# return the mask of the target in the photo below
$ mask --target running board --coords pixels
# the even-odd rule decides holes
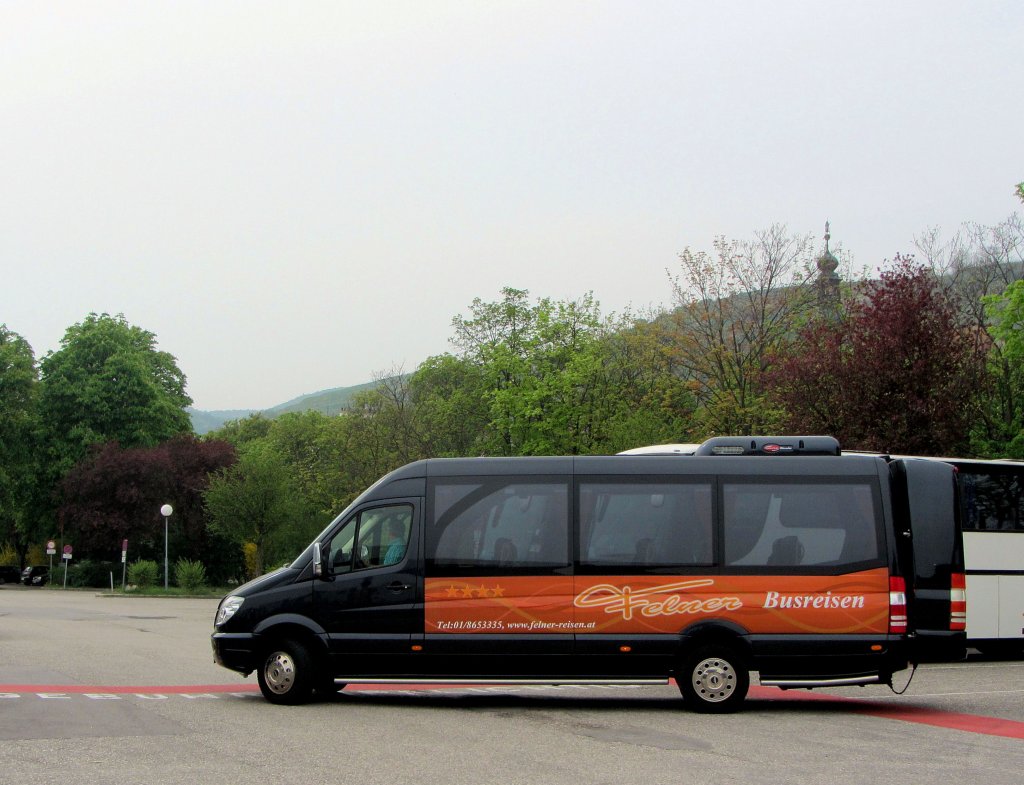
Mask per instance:
[[[881,674],[869,674],[861,676],[829,679],[781,678],[768,677],[759,679],[759,683],[763,686],[772,686],[784,689],[799,688],[808,689],[822,687],[859,686],[882,683]]]
[[[427,685],[471,686],[482,685],[505,685],[509,686],[526,685],[558,685],[579,686],[614,685],[645,686],[666,685],[670,683],[670,679],[639,679],[621,680],[599,679],[521,679],[517,678],[501,679],[491,679],[479,678],[475,679],[457,678],[440,679],[436,678],[355,678],[337,677],[333,682],[340,685],[358,684],[365,685],[381,685],[404,684]]]

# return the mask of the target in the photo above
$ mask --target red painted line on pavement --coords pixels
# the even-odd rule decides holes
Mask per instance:
[[[886,719],[890,719],[980,734],[1019,739],[1024,739],[1024,722],[980,715],[967,714],[916,706],[904,706],[885,704],[875,701],[804,691],[785,691],[785,700],[823,700],[849,705],[856,713]],[[778,700],[781,692],[775,688],[751,686],[750,695],[759,699]]]
[[[254,684],[231,685],[227,684],[203,685],[147,686],[106,686],[60,685],[0,685],[0,692],[15,693],[43,693],[48,694],[57,693],[80,694],[174,694],[247,692],[258,691],[258,686]]]
[[[980,715],[965,714],[916,706],[887,705],[855,698],[803,691],[783,691],[770,687],[750,686],[750,696],[756,699],[777,702],[800,701],[828,701],[848,706],[858,714],[979,734],[1024,740],[1024,722]],[[258,685],[251,683],[238,684],[184,685],[147,686],[0,684],[0,693],[51,695],[63,694],[106,695],[200,694],[209,693],[229,694],[236,693],[255,693],[259,691]],[[428,691],[472,688],[464,684],[362,684],[349,686],[346,691]]]
[[[1017,739],[1024,739],[1024,722],[986,716],[965,714],[928,709],[923,707],[873,706],[858,709],[858,713],[876,717],[898,720],[975,733]]]

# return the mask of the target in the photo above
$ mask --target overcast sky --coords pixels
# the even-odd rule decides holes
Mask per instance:
[[[198,409],[264,408],[319,389],[357,384],[399,365],[409,372],[427,357],[450,350],[451,320],[477,297],[494,301],[506,285],[562,300],[593,292],[605,313],[670,302],[667,273],[684,247],[710,250],[715,235],[744,239],[777,222],[820,243],[824,221],[858,268],[913,249],[913,238],[934,225],[950,236],[965,222],[996,224],[1021,208],[1012,187],[1024,177],[1024,2],[1003,2],[558,2],[215,2],[0,1],[0,322],[29,340],[38,358],[57,348],[66,329],[93,312],[122,313],[177,358]]]

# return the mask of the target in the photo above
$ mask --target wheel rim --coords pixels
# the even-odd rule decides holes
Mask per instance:
[[[266,684],[269,690],[278,695],[283,695],[289,692],[294,684],[296,671],[294,661],[288,653],[279,651],[272,654],[267,660],[264,667],[264,676]]]
[[[710,703],[719,703],[728,699],[735,693],[737,686],[737,675],[735,670],[729,662],[720,658],[706,658],[698,663],[694,668],[692,674],[692,683],[697,696]]]

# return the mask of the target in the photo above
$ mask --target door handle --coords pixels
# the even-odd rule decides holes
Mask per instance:
[[[399,593],[409,589],[410,585],[402,583],[398,581],[394,581],[387,586],[388,590],[395,593]]]

